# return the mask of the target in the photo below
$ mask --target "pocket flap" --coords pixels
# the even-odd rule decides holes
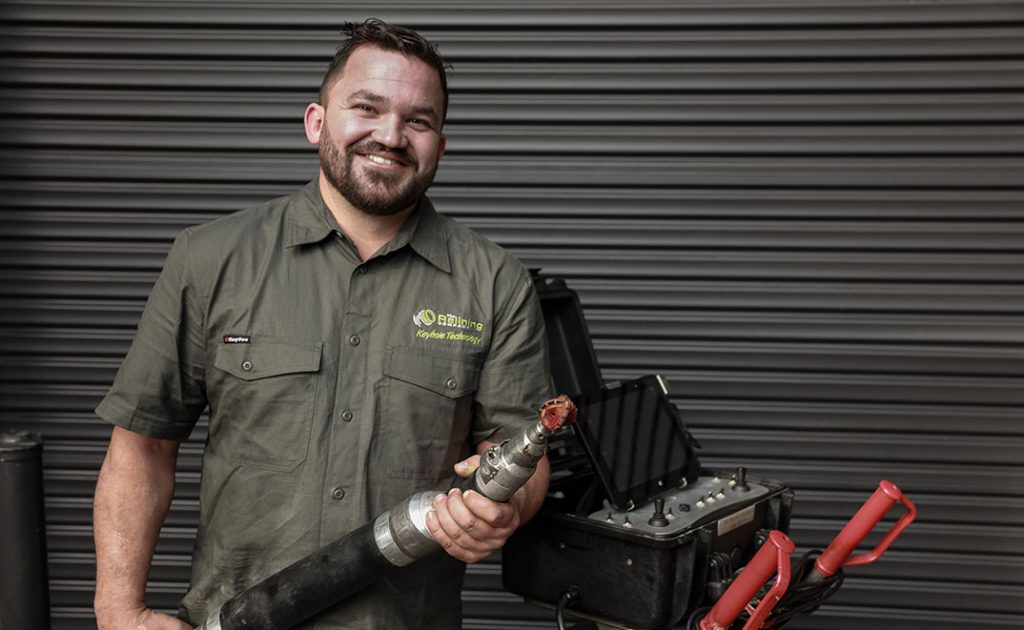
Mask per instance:
[[[272,339],[261,339],[248,344],[229,345],[219,348],[214,360],[214,366],[244,380],[250,381],[275,376],[296,373],[317,372],[320,368],[323,343],[303,343]]]
[[[441,395],[451,398],[458,398],[477,390],[479,380],[480,360],[473,357],[458,357],[406,347],[395,347],[387,350],[384,366],[384,371],[386,375],[427,389]]]

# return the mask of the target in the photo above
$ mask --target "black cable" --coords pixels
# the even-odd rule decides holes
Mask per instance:
[[[556,619],[559,630],[566,630],[564,619],[564,612],[566,607],[577,604],[581,598],[581,594],[575,586],[571,586],[560,594],[556,608]]]
[[[705,616],[711,611],[711,607],[703,607],[695,610],[689,617],[684,630],[700,630],[699,625]]]
[[[814,562],[822,553],[819,549],[805,553],[794,570],[790,586],[768,618],[771,627],[776,630],[781,628],[795,617],[813,613],[839,590],[844,580],[844,573],[841,568],[833,575],[811,583],[805,581],[808,574],[814,570]]]
[[[813,550],[804,555],[793,570],[789,587],[764,623],[762,627],[777,630],[783,627],[795,617],[812,613],[839,590],[844,580],[844,574],[841,568],[836,574],[812,583],[805,582],[806,577],[814,568],[814,562],[821,554],[821,550]],[[712,607],[706,607],[694,611],[690,616],[685,626],[686,630],[699,630],[699,624],[710,611]],[[744,609],[729,628],[740,629],[749,621],[749,613]],[[756,609],[757,602],[766,595],[773,583],[768,582],[753,599],[752,604]]]
[[[841,587],[844,577],[841,568],[835,575],[810,583],[805,582],[806,577],[814,568],[814,561],[823,553],[819,550],[813,550],[806,553],[797,564],[792,573],[790,585],[775,607],[764,622],[763,627],[779,630],[797,616],[809,614],[815,611]],[[744,609],[731,627],[740,628],[749,620],[749,615]],[[760,600],[773,584],[769,583],[762,588],[754,599],[755,602]]]

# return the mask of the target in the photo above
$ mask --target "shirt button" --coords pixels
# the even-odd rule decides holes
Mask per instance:
[[[344,421],[348,422],[352,420],[354,416],[352,412],[350,410],[346,409],[341,413],[341,417]]]
[[[445,384],[447,388],[452,390],[456,388],[457,386],[457,381],[453,378],[449,378],[446,382]]]
[[[361,340],[359,336],[357,335],[351,335],[349,338],[349,343],[353,346],[357,346],[360,344]]]
[[[367,272],[367,268],[362,266],[357,269],[357,273],[361,275],[365,275]]]
[[[253,368],[253,364],[250,360],[246,360],[242,362],[241,367],[244,371],[251,371]]]
[[[331,495],[333,499],[338,500],[343,499],[345,495],[345,491],[340,487],[336,487],[332,489]]]

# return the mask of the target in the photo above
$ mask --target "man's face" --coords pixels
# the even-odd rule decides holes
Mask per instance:
[[[420,60],[373,47],[360,47],[351,54],[341,74],[329,91],[319,138],[319,152],[322,172],[327,180],[354,208],[371,215],[389,215],[398,213],[416,204],[433,180],[445,143],[441,129],[443,106],[443,93],[436,70]]]

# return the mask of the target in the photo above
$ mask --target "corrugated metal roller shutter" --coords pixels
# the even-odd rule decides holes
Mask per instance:
[[[93,569],[89,502],[109,429],[90,413],[120,362],[172,236],[182,228],[290,190],[313,175],[317,162],[301,136],[301,113],[336,42],[334,23],[375,15],[425,30],[454,62],[449,148],[433,196],[440,207],[510,248],[528,264],[565,277],[581,294],[607,379],[665,373],[710,466],[748,465],[755,473],[787,481],[798,491],[793,536],[803,548],[824,545],[883,476],[897,482],[919,505],[922,516],[880,564],[852,570],[841,595],[798,628],[1012,628],[1024,612],[1024,229],[1024,6],[1021,2],[888,1],[648,2],[479,3],[175,2],[6,2],[0,9],[0,171],[3,232],[0,236],[4,424],[40,430],[46,438],[46,499],[55,628],[90,628]],[[178,493],[152,569],[152,604],[172,609],[186,586],[196,507],[201,430],[183,449]],[[524,605],[501,590],[497,563],[472,567],[465,592],[468,628],[550,627],[550,613]]]

